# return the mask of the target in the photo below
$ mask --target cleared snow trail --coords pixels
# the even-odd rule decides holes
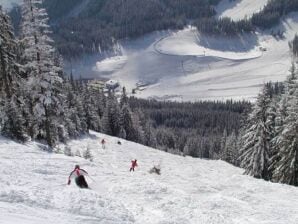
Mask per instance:
[[[257,12],[262,10],[269,0],[233,0],[235,1],[227,0],[223,0],[217,5],[216,10],[218,14],[218,17],[229,17],[234,20],[238,20],[251,17],[253,14]]]
[[[41,151],[34,142],[26,145],[14,143],[6,139],[0,139],[1,173],[0,180],[1,184],[0,193],[0,224],[9,224],[20,222],[26,224],[47,223],[105,223],[172,224],[176,223],[183,224],[254,224],[258,223],[267,224],[296,224],[298,220],[297,208],[298,204],[298,188],[285,185],[275,184],[242,175],[243,170],[232,166],[222,161],[211,161],[173,155],[120,139],[121,145],[116,144],[119,139],[92,132],[90,136],[68,143],[73,152],[90,149],[94,157],[93,163],[78,157],[69,157],[57,154],[51,154]],[[95,181],[88,179],[92,190],[82,190],[73,185],[66,187],[67,176],[75,164],[80,164],[82,168],[87,170]],[[161,164],[161,176],[147,173],[154,164]],[[131,159],[138,159],[139,166],[133,174],[129,172],[130,163]],[[100,140],[104,137],[107,143],[107,148],[102,150]]]

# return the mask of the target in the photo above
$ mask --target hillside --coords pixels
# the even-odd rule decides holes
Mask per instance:
[[[219,18],[220,17],[228,17],[234,20],[238,20],[251,17],[253,13],[255,13],[262,10],[265,5],[267,4],[268,0],[233,0],[235,1],[227,0],[223,0],[217,5],[216,10]]]
[[[262,84],[269,81],[283,81],[288,74],[291,62],[291,56],[288,43],[292,41],[298,29],[298,13],[293,13],[283,19],[282,23],[274,28],[273,32],[284,31],[284,38],[276,38],[271,35],[271,31],[259,31],[255,34],[246,34],[238,37],[230,38],[202,35],[193,28],[189,27],[181,31],[156,32],[135,40],[119,42],[115,49],[115,54],[120,56],[103,58],[99,56],[92,57],[85,61],[74,63],[74,74],[88,74],[88,77],[103,77],[116,79],[130,91],[136,87],[136,83],[145,83],[147,86],[138,91],[136,96],[146,98],[166,99],[182,101],[209,100],[243,99],[254,100]]]
[[[127,223],[159,224],[172,223],[195,223],[208,224],[212,223],[243,224],[265,223],[269,224],[297,224],[298,189],[290,186],[270,183],[242,175],[243,170],[234,167],[222,161],[211,161],[173,155],[130,142],[121,140],[122,145],[116,144],[119,139],[92,132],[90,137],[85,137],[79,140],[71,141],[69,145],[73,152],[86,150],[88,146],[94,156],[93,163],[79,157],[68,157],[61,154],[51,154],[41,150],[42,145],[32,142],[22,145],[3,138],[0,139],[1,168],[0,211],[0,224],[10,224],[20,222],[26,224],[49,223],[102,223],[106,224]],[[67,177],[75,164],[79,164],[88,171],[92,179],[87,178],[92,190],[80,190],[74,184],[66,186]],[[161,163],[161,176],[149,174],[148,170],[157,163]],[[129,173],[130,159],[138,159],[139,166],[135,173]],[[107,142],[107,147],[104,151],[98,142],[104,137]]]

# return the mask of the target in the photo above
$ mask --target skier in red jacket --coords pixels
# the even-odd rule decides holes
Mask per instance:
[[[81,170],[79,165],[76,165],[74,169],[70,174],[68,180],[68,185],[70,185],[72,177],[73,178],[75,178],[75,181],[78,187],[83,188],[89,188],[84,176],[89,174],[84,170],[82,168]]]
[[[131,165],[130,172],[135,170],[133,169],[138,166],[137,161],[136,159],[131,161]]]

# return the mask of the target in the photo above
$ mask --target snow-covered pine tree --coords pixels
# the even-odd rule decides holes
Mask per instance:
[[[85,87],[83,92],[84,104],[84,110],[86,114],[86,116],[87,128],[96,131],[100,131],[100,117],[98,113],[97,101],[96,100],[96,95],[95,91],[93,91],[86,86]]]
[[[225,154],[225,149],[227,141],[228,136],[227,131],[228,130],[224,129],[223,134],[221,138],[220,144],[221,152],[220,150],[220,155],[219,155],[221,159],[225,160],[226,155]]]
[[[16,59],[17,47],[13,33],[13,31],[9,17],[3,12],[0,7],[0,97],[9,99],[12,95],[16,93],[17,84],[19,83],[18,66]]]
[[[116,98],[113,93],[109,93],[107,100],[106,108],[105,109],[102,120],[102,129],[105,134],[108,134],[114,136],[119,136],[121,128],[120,121],[120,110],[119,105]]]
[[[28,138],[26,131],[25,125],[25,121],[22,115],[22,111],[17,102],[17,101],[16,97],[11,97],[10,100],[6,100],[5,110],[6,118],[2,129],[1,132],[3,135],[19,141],[25,142]]]
[[[92,156],[91,151],[89,147],[86,147],[88,148],[84,151],[83,156],[84,158],[89,160],[92,161],[93,161],[93,154]]]
[[[261,93],[259,94],[255,105],[252,112],[249,116],[249,123],[244,134],[242,138],[243,145],[241,149],[240,155],[241,166],[246,170],[245,173],[246,174],[253,176],[257,178],[262,178],[268,180],[269,178],[268,165],[269,167],[270,143],[270,134],[269,129],[267,125],[268,113],[268,109],[271,102],[267,87],[264,86]]]
[[[112,135],[112,132],[110,122],[110,110],[108,106],[107,105],[105,109],[104,110],[104,111],[101,121],[102,128],[102,132],[108,135]],[[121,134],[122,136],[122,133]]]
[[[157,147],[157,143],[155,133],[153,127],[152,129],[152,124],[148,121],[147,121],[144,128],[144,144],[148,146],[156,148]]]
[[[287,115],[284,120],[282,130],[279,134],[278,140],[276,143],[276,147],[279,149],[274,158],[273,175],[272,180],[274,181],[288,184],[298,186],[298,92],[297,71],[292,68],[290,78],[287,80],[291,79],[291,82],[286,82],[291,85],[287,85],[285,96],[287,100],[286,109],[287,107]]]
[[[23,16],[22,27],[22,42],[24,49],[24,57],[25,67],[28,77],[27,89],[29,97],[32,101],[33,108],[33,112],[32,116],[36,117],[37,124],[40,128],[39,137],[44,138],[50,147],[54,146],[58,140],[58,128],[63,122],[62,114],[64,98],[62,91],[62,80],[60,76],[61,68],[57,67],[55,62],[55,50],[52,45],[53,41],[49,36],[50,32],[48,22],[48,16],[45,10],[41,7],[42,1],[40,0],[24,0],[22,12]]]
[[[21,112],[21,108],[20,91],[19,91],[22,81],[19,74],[20,66],[17,61],[18,46],[13,35],[13,31],[9,17],[4,13],[0,6],[0,105],[1,115],[0,120],[1,122],[0,127],[0,131],[5,135],[12,138],[23,141],[27,140],[27,136],[25,126],[25,121],[23,116]]]
[[[67,156],[73,156],[73,154],[70,146],[66,145],[64,149],[64,154]]]
[[[183,150],[183,154],[186,155],[193,156],[191,157],[196,157],[200,156],[198,154],[198,145],[196,139],[192,138],[189,138],[187,141]]]
[[[128,98],[126,93],[126,89],[127,88],[123,87],[122,94],[120,100],[120,107],[121,109],[124,105],[128,105]]]
[[[135,141],[138,139],[137,130],[135,130],[135,129],[132,118],[132,112],[131,112],[129,107],[128,104],[124,104],[121,109],[121,112],[120,123],[124,130],[126,135],[126,139],[131,141]]]
[[[280,151],[281,147],[280,145],[282,141],[283,135],[286,125],[285,121],[289,115],[289,109],[292,105],[293,101],[297,97],[295,93],[297,90],[297,83],[298,79],[296,70],[295,65],[293,62],[290,71],[290,75],[289,75],[284,83],[285,89],[283,94],[281,94],[280,98],[276,98],[276,113],[274,122],[275,127],[274,132],[274,137],[271,142],[271,151],[270,166],[269,168],[271,175],[277,167],[277,162],[280,161]],[[274,109],[274,104],[273,107]]]
[[[234,165],[237,165],[237,162],[239,154],[237,141],[237,137],[234,131],[233,133],[232,131],[231,135],[230,135],[226,137],[226,141],[225,146],[223,150],[224,153],[222,154],[224,155],[222,159]]]
[[[298,96],[295,100],[291,100],[292,104],[289,108],[289,115],[286,119],[284,125],[284,129],[282,133],[281,133],[279,145],[280,149],[277,155],[279,159],[276,163],[275,168],[273,172],[273,181],[284,183],[292,185],[298,186]]]

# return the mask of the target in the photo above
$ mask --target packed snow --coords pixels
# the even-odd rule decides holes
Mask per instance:
[[[228,17],[234,20],[238,20],[251,17],[253,14],[257,12],[262,10],[269,0],[233,0],[235,1],[227,0],[223,0],[217,5],[216,10],[218,14],[218,17]]]
[[[225,59],[237,60],[252,59],[262,56],[262,52],[258,46],[257,37],[252,34],[244,35],[240,37],[230,38],[221,38],[214,36],[208,36],[200,34],[195,28],[187,28],[185,29],[174,33],[168,37],[166,37],[155,43],[155,50],[160,53],[169,55],[178,56],[208,56],[220,58]]]
[[[0,138],[1,173],[0,180],[1,184],[0,193],[0,224],[7,224],[21,223],[26,224],[50,224],[54,223],[63,224],[97,223],[110,224],[136,223],[143,224],[197,224],[254,224],[258,223],[277,224],[296,224],[298,220],[297,208],[298,204],[298,188],[286,185],[276,184],[242,175],[243,170],[232,166],[222,161],[213,161],[173,155],[120,139],[122,145],[118,144],[119,139],[93,132],[89,135],[79,140],[70,141],[69,145],[73,153],[83,153],[88,147],[93,155],[93,162],[79,157],[71,157],[60,154],[49,153],[43,150],[44,146],[38,143],[30,142],[24,145],[16,143],[4,138]],[[90,175],[87,179],[91,189],[80,189],[74,184],[66,185],[67,179],[75,164],[80,164]],[[161,165],[161,176],[147,172],[155,165]],[[137,159],[139,165],[134,173],[129,171],[131,159]],[[106,149],[102,149],[100,142],[103,137],[106,141]]]
[[[96,65],[93,69],[96,71],[105,73],[105,72],[109,74],[110,73],[116,70],[122,69],[124,66],[127,60],[128,59],[124,56],[117,56],[113,57],[107,58],[101,61],[97,62],[96,61]]]

